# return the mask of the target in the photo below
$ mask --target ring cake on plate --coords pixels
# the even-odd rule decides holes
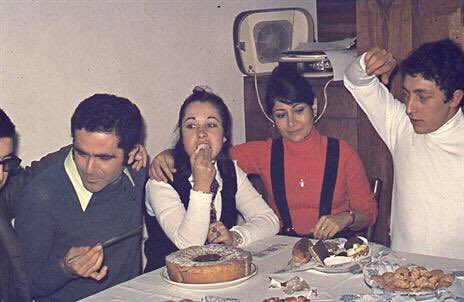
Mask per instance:
[[[167,270],[170,279],[175,282],[195,284],[204,284],[225,282],[234,280],[251,275],[251,268],[252,256],[250,252],[234,247],[215,244],[200,246],[194,246],[171,253],[165,258]]]

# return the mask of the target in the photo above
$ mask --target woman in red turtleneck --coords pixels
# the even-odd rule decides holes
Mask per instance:
[[[310,234],[319,239],[333,238],[337,233],[348,230],[359,230],[374,224],[377,214],[377,207],[372,195],[363,165],[359,157],[346,141],[330,139],[331,148],[327,151],[329,138],[319,133],[314,127],[314,119],[317,109],[314,94],[309,84],[296,69],[285,67],[276,67],[273,72],[267,85],[266,96],[266,104],[267,112],[272,118],[281,138],[250,142],[236,146],[231,149],[231,156],[245,173],[259,175],[264,183],[268,196],[268,203],[279,216],[285,234],[294,234],[299,235]],[[172,160],[166,153],[162,153],[153,160],[151,174],[156,180],[167,180],[162,171],[170,178],[172,174]]]

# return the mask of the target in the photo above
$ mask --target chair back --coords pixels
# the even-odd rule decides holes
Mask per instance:
[[[377,205],[378,207],[380,202],[380,197],[382,186],[382,181],[378,178],[372,178],[370,182],[370,186],[374,196],[374,200],[376,201]],[[376,224],[375,222],[372,226],[368,227],[366,234],[366,236],[369,241],[373,241],[375,236],[375,232]]]

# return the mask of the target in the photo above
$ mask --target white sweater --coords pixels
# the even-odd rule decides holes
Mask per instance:
[[[345,71],[344,84],[364,111],[380,136],[386,144],[392,155],[394,167],[394,181],[392,201],[391,224],[392,248],[400,251],[454,258],[464,259],[464,115],[461,109],[446,123],[434,132],[426,134],[416,134],[405,111],[405,105],[394,98],[376,76],[369,76],[365,71],[364,54],[351,63]]]
[[[203,245],[207,237],[210,220],[210,207],[212,194],[207,194],[191,190],[188,209],[185,208],[178,194],[172,186],[167,183],[149,180],[146,185],[146,206],[149,215],[156,217],[160,225],[170,240],[180,249],[195,245]],[[237,209],[244,218],[245,223],[231,228],[242,236],[244,245],[277,234],[280,226],[278,217],[254,188],[244,172],[240,169],[234,160],[237,179],[236,205]],[[222,198],[221,194],[222,182],[220,175],[216,172],[216,179],[220,185],[214,203],[218,219],[220,218],[222,209]],[[193,176],[188,180],[193,184]]]

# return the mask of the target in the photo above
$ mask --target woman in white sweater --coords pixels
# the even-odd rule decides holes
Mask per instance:
[[[174,149],[177,171],[172,182],[168,183],[152,180],[147,183],[146,188],[147,226],[149,237],[145,245],[147,263],[146,272],[164,265],[164,256],[177,249],[208,243],[219,243],[227,245],[242,246],[254,241],[276,234],[279,230],[279,222],[276,215],[250,183],[245,174],[228,156],[228,150],[231,145],[231,119],[229,111],[221,98],[203,88],[197,86],[181,107],[178,122],[179,138]],[[238,212],[244,217],[245,223],[237,226]]]

